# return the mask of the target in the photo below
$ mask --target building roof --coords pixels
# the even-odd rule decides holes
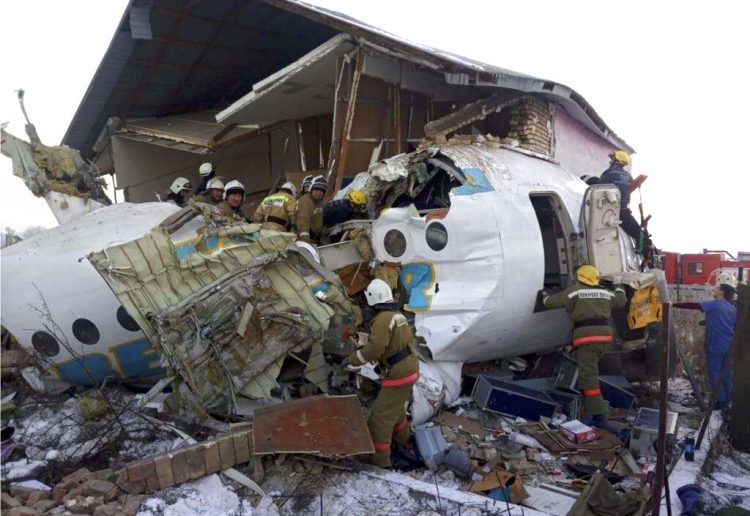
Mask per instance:
[[[285,67],[341,32],[366,39],[370,43],[445,73],[447,80],[457,84],[496,86],[543,94],[557,101],[575,118],[616,146],[634,151],[610,129],[583,97],[567,86],[482,63],[446,52],[410,42],[340,13],[295,0],[213,0],[209,2],[182,2],[175,0],[130,0],[108,49],[99,66],[63,139],[63,143],[80,150],[85,157],[91,157],[94,143],[110,117],[125,119],[163,116],[209,109],[223,109],[253,89],[254,84]]]

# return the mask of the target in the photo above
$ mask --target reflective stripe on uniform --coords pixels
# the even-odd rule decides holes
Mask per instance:
[[[403,420],[403,421],[395,425],[394,426],[394,430],[397,431],[403,430],[404,428],[408,426],[408,420],[405,416]]]
[[[600,289],[582,289],[574,291],[568,294],[568,298],[578,297],[582,299],[609,299],[614,298],[615,294],[606,290]]]
[[[384,387],[394,387],[404,385],[415,382],[419,379],[419,373],[418,371],[410,375],[397,379],[386,379],[382,381],[381,386]]]
[[[582,390],[584,396],[590,396],[601,395],[601,390],[600,388],[597,388],[593,389],[586,389]]]
[[[377,442],[373,442],[374,446],[376,450],[390,450],[391,444],[390,442],[381,443]]]
[[[392,318],[389,325],[389,330],[391,330],[395,327],[403,326],[408,324],[408,322],[404,315],[400,313],[395,313]]]
[[[573,345],[576,346],[588,343],[595,342],[611,342],[615,339],[610,335],[602,335],[600,336],[588,336],[576,338],[573,341]]]

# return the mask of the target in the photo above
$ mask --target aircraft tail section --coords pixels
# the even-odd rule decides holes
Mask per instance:
[[[83,159],[78,151],[65,146],[48,146],[37,141],[31,143],[2,130],[0,152],[13,161],[13,173],[23,179],[26,186],[36,196],[45,198],[58,222],[62,224],[79,215],[98,209],[111,203],[104,190],[104,183],[96,174],[96,167]]]

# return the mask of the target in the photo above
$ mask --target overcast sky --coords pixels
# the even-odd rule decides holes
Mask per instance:
[[[750,39],[745,3],[729,1],[697,2],[585,2],[386,0],[371,1],[319,0],[314,3],[340,11],[411,40],[513,70],[561,82],[583,95],[613,130],[636,149],[632,172],[649,176],[642,190],[645,212],[653,215],[650,227],[657,247],[687,253],[705,248],[750,251],[750,234],[747,229],[750,184],[749,143],[750,103],[747,98]],[[0,75],[0,122],[10,122],[9,130],[23,137],[23,121],[13,90],[25,88],[27,110],[45,144],[59,143],[110,41],[127,2],[123,0],[3,1],[0,10],[0,32],[4,41]],[[0,157],[0,224],[20,230],[33,225],[54,226],[55,221],[45,202],[32,196],[12,173],[10,159]],[[637,210],[638,194],[630,201]]]

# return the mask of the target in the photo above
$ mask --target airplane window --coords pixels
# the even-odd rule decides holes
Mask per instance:
[[[425,235],[428,246],[435,251],[440,251],[446,247],[448,238],[447,230],[443,224],[438,222],[435,222],[427,226]]]
[[[35,350],[41,354],[48,357],[53,357],[60,353],[60,349],[59,344],[55,338],[50,334],[44,331],[37,331],[32,336],[32,344]]]
[[[140,329],[137,323],[128,313],[125,309],[124,306],[120,306],[117,310],[116,315],[118,321],[121,326],[127,330],[132,331],[139,331]]]
[[[386,251],[392,256],[397,258],[403,255],[406,249],[407,242],[404,234],[400,231],[395,229],[391,229],[386,234],[384,238],[384,246]]]
[[[100,333],[98,329],[90,320],[84,318],[80,318],[73,321],[72,330],[74,335],[82,344],[92,345],[96,344],[100,338]]]

